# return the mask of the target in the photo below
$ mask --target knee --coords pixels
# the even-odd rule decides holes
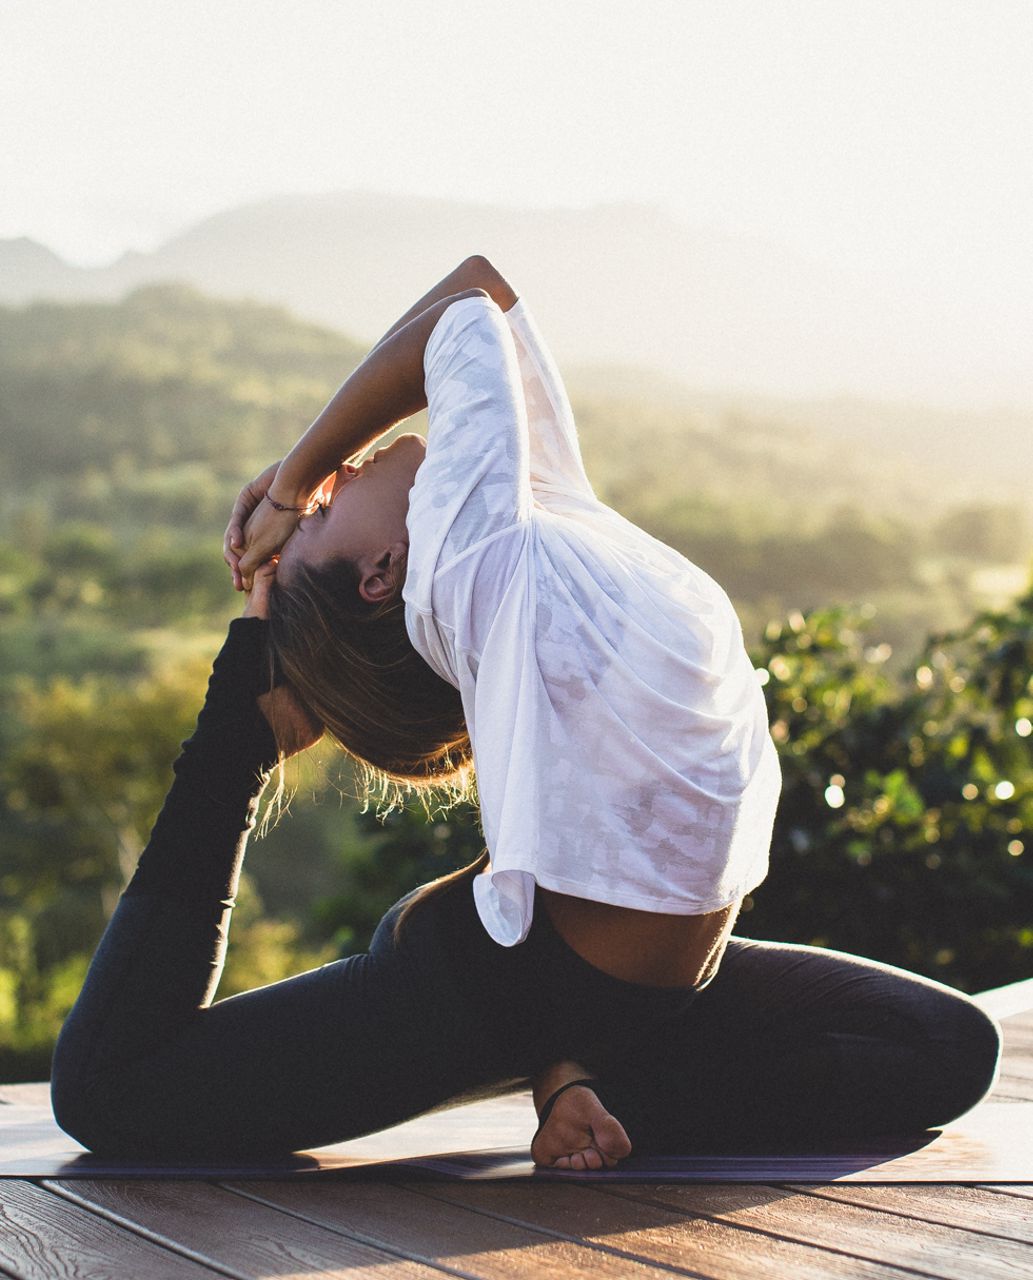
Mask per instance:
[[[965,1113],[985,1098],[995,1085],[999,1072],[1002,1043],[1001,1029],[997,1021],[969,998],[959,993],[953,1000],[935,1041],[938,1051],[939,1092],[948,1113],[938,1123],[945,1123]]]
[[[55,1061],[50,1088],[51,1105],[55,1121],[62,1130],[76,1141],[91,1150],[96,1150],[100,1136],[97,1130],[96,1117],[91,1115],[92,1108],[87,1090],[83,1087],[81,1081],[74,1073],[60,1069]]]
[[[61,1052],[59,1042],[59,1051],[55,1053],[52,1069],[50,1088],[51,1105],[55,1121],[64,1132],[90,1150],[97,1150],[99,1137],[95,1105],[91,1104],[88,1090],[84,1083],[83,1074],[67,1052]]]
[[[52,1064],[50,1091],[52,1109],[55,1121],[63,1131],[90,1151],[97,1152],[117,1146],[118,1142],[109,1122],[111,1107],[104,1095],[112,1091],[92,1086],[82,1054],[77,1051],[76,1036],[62,1034],[57,1043]]]

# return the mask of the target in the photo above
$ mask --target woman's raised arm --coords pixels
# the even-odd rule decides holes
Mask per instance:
[[[517,302],[518,296],[506,280],[487,258],[481,255],[471,255],[416,302],[385,334],[371,350],[375,351],[391,336],[434,304],[468,290],[480,290],[486,293],[502,311],[507,311]]]
[[[256,568],[278,553],[297,526],[298,512],[309,509],[319,490],[343,462],[365,448],[392,427],[426,406],[423,359],[429,337],[446,308],[463,297],[488,296],[487,291],[474,286],[441,298],[411,319],[400,323],[353,372],[268,479],[268,471],[244,490],[255,504],[243,530],[238,523],[247,515],[239,498],[225,540],[226,559],[234,571],[235,584],[249,587]]]

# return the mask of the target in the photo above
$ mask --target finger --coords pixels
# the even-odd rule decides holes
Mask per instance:
[[[233,506],[224,539],[224,545],[227,550],[233,548],[240,549],[244,544],[243,530],[248,520],[262,499],[253,493],[250,486],[246,486],[239,494]]]
[[[275,578],[275,567],[270,563],[266,563],[255,572],[245,611],[245,616],[267,618],[269,614],[269,596],[271,585]]]
[[[256,570],[262,562],[261,558],[257,555],[253,545],[239,558],[237,566],[238,571],[244,580],[250,583]]]
[[[239,570],[239,556],[237,552],[231,549],[224,543],[223,555],[223,559],[230,569],[234,589],[239,591],[241,588],[241,576]]]
[[[230,556],[238,556],[244,545],[243,531],[246,518],[244,514],[235,506],[224,534],[223,547],[223,556],[227,563],[231,563]]]

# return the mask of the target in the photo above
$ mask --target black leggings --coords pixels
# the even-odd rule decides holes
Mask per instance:
[[[356,1137],[441,1105],[518,1088],[557,1059],[573,1058],[598,1076],[598,1093],[627,1128],[636,1154],[798,1144],[916,1131],[948,1122],[972,1107],[993,1085],[1001,1046],[998,1025],[964,995],[937,983],[873,961],[811,947],[731,938],[718,974],[702,991],[644,987],[609,977],[576,955],[538,909],[528,939],[512,949],[495,945],[477,919],[468,875],[414,909],[396,941],[393,930],[400,903],[382,920],[368,952],[213,1004],[243,850],[274,746],[253,699],[261,649],[261,623],[239,620],[216,664],[207,701],[136,875],[111,920],[56,1050],[53,1077],[54,1112],[63,1129],[99,1153],[175,1158],[268,1156]]]

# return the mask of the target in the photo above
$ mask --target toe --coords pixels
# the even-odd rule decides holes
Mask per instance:
[[[606,1158],[615,1162],[629,1155],[631,1151],[631,1144],[626,1132],[618,1120],[611,1115],[607,1114],[606,1119],[596,1126],[594,1133],[596,1146]]]

